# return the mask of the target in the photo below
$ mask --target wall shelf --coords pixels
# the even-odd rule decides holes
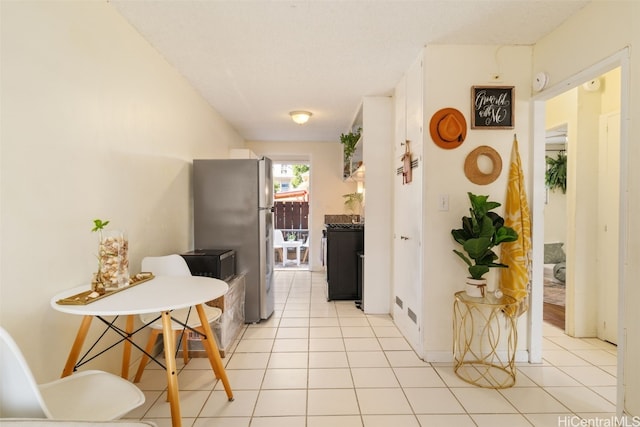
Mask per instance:
[[[354,152],[349,160],[344,159],[343,155],[343,179],[352,178],[358,180],[363,180],[364,178],[363,146],[364,143],[362,135],[358,141]]]
[[[355,133],[360,131],[360,137],[355,146],[355,150],[350,159],[345,159],[343,155],[343,180],[352,179],[358,181],[364,181],[364,140],[363,117],[363,106],[361,103],[357,111],[351,127],[350,132]]]

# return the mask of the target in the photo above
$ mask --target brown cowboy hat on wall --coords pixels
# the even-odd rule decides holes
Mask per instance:
[[[439,147],[446,149],[452,149],[457,147],[462,144],[466,136],[467,130],[467,126],[466,121],[462,113],[456,109],[452,108],[445,108],[436,112],[432,117],[430,123],[430,133],[433,140]]]

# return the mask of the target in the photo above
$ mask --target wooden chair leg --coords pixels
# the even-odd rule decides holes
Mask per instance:
[[[138,383],[140,380],[146,366],[149,360],[149,356],[143,353],[143,355],[134,379],[134,383]],[[161,331],[159,330],[152,329],[149,340],[145,349],[146,353],[150,354],[153,350],[154,345],[157,340],[157,338]]]
[[[189,360],[188,351],[188,332],[184,332],[182,335],[182,342],[183,358],[185,366],[187,364]],[[181,332],[182,331],[177,332],[180,334]]]
[[[201,327],[202,327],[206,337],[203,341],[213,372],[214,371],[216,378],[219,378],[223,385],[229,401],[233,401],[234,398],[225,369],[220,356],[220,352],[209,324],[207,321],[206,315],[201,303],[195,307],[201,322]]]
[[[129,372],[131,353],[131,342],[127,340],[124,343],[123,353],[123,357],[121,371],[121,377],[126,380],[130,379],[129,378]],[[131,336],[133,330],[134,324],[134,315],[128,315],[127,317],[125,329],[128,336]]]
[[[199,327],[197,327],[196,330],[204,335],[205,335],[205,331],[203,327],[201,326]],[[222,357],[222,353],[221,352],[217,346],[217,340],[216,342],[216,346],[219,356]],[[218,373],[214,371],[214,372],[216,379],[220,379],[220,377]],[[215,334],[213,334],[214,338],[215,341]],[[201,338],[204,340],[204,337]]]

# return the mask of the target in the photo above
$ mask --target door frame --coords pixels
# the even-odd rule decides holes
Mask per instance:
[[[619,254],[617,270],[619,275],[618,292],[618,340],[617,363],[617,394],[616,399],[617,413],[621,417],[624,406],[623,370],[624,366],[624,285],[626,280],[624,266],[624,261],[627,257],[625,238],[628,234],[628,208],[628,156],[629,134],[628,128],[629,116],[629,47],[622,50],[532,97],[532,120],[533,154],[531,163],[533,175],[532,214],[533,224],[536,224],[536,232],[532,234],[533,254],[532,283],[530,314],[528,318],[529,338],[529,363],[542,363],[543,288],[544,209],[545,195],[544,177],[545,171],[545,105],[546,101],[620,66],[621,72],[620,117],[620,189],[619,212],[619,237],[618,242]]]
[[[610,286],[602,286],[611,277],[607,263],[610,252],[615,251],[615,259],[619,260],[620,256],[617,252],[620,236],[617,242],[609,240],[615,238],[616,234],[610,234],[608,221],[602,227],[602,214],[607,220],[611,218],[608,214],[601,211],[598,215],[598,251],[596,260],[598,279],[598,319],[596,327],[597,337],[602,340],[611,342],[619,345],[619,337],[617,326],[618,319],[615,319],[615,329],[607,327],[607,320],[617,317],[618,309],[617,288],[614,295],[609,292],[615,283]],[[606,162],[610,157],[617,161],[616,166],[619,170],[620,162],[620,156],[617,152],[610,156],[611,145],[608,145],[611,125],[620,127],[620,111],[600,114],[598,126],[599,158],[601,162]],[[612,183],[607,173],[605,180],[599,170],[600,179],[597,185],[606,190],[612,185],[619,186],[619,182]],[[613,140],[613,149],[619,152],[620,134],[618,129],[617,140]],[[619,228],[619,215],[617,221],[613,226]],[[619,197],[620,192],[619,188],[614,196]],[[614,232],[619,235],[617,228],[614,228]],[[606,138],[607,145],[605,146],[604,138]],[[615,280],[618,281],[616,270]]]

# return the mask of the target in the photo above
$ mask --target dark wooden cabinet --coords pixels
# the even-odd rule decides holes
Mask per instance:
[[[358,268],[360,259],[360,255],[364,250],[364,228],[360,225],[351,226],[345,225],[342,227],[332,226],[327,226],[326,232],[327,242],[327,258],[326,262],[327,276],[327,300],[360,300],[362,297],[359,285],[359,275]]]

